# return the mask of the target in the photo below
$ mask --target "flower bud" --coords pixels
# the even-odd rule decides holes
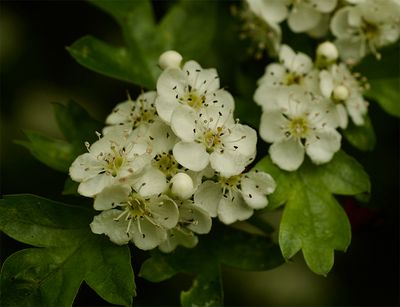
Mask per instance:
[[[182,56],[177,52],[173,50],[169,50],[161,54],[158,61],[159,65],[163,70],[167,68],[179,68],[182,60]]]
[[[332,95],[333,99],[339,101],[346,101],[349,96],[349,91],[346,86],[340,85],[334,88]]]
[[[317,57],[321,57],[323,59],[328,62],[333,62],[337,60],[339,55],[336,46],[331,42],[327,41],[323,43],[321,43],[317,48],[317,52],[316,50],[317,56]]]
[[[178,173],[170,180],[171,184],[171,189],[172,193],[182,199],[186,199],[190,197],[193,193],[193,182],[191,178],[191,177],[184,173]]]

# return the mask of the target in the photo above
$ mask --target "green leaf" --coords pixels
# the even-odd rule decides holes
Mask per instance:
[[[98,73],[127,82],[141,85],[147,88],[153,88],[156,80],[150,75],[147,72],[142,63],[140,58],[133,62],[133,58],[128,50],[124,47],[114,47],[91,36],[84,36],[67,48],[72,57],[81,65]]]
[[[20,140],[14,141],[18,144],[23,146],[29,150],[34,157],[46,165],[56,170],[63,172],[68,172],[69,168],[71,164],[75,158],[74,149],[72,145],[65,142],[47,137],[38,132],[30,131],[24,131],[24,132],[29,141]]]
[[[263,236],[251,234],[231,228],[225,227],[214,227],[213,233],[203,237],[195,248],[189,249],[179,247],[170,254],[164,254],[158,251],[153,252],[151,258],[147,259],[142,265],[140,275],[150,281],[157,282],[165,280],[178,273],[187,273],[195,275],[192,287],[187,291],[181,293],[181,303],[185,306],[205,306],[207,302],[212,306],[218,306],[222,305],[223,298],[220,271],[220,266],[224,264],[233,267],[245,270],[265,270],[275,268],[284,262],[278,246],[272,243],[270,239]]]
[[[400,78],[399,77],[395,78],[388,78],[374,79],[370,79],[370,90],[365,94],[367,98],[370,98],[376,100],[386,112],[394,116],[400,117],[400,94],[399,90],[400,86]]]
[[[218,266],[210,266],[208,270],[197,276],[194,279],[192,287],[187,291],[182,291],[181,296],[181,303],[183,307],[203,306],[207,306],[214,307],[223,305],[223,295],[222,282]]]
[[[354,69],[367,77],[370,88],[365,94],[366,97],[377,101],[386,112],[394,116],[400,117],[400,95],[399,91],[400,85],[400,77],[399,54],[398,45],[395,44],[381,50],[381,60],[377,60],[373,54],[368,56]]]
[[[277,189],[271,196],[274,207],[286,202],[281,222],[279,234],[279,243],[283,256],[287,259],[292,258],[298,251],[302,250],[306,262],[312,271],[318,274],[326,275],[333,266],[334,258],[334,250],[340,250],[345,251],[350,243],[351,237],[351,231],[348,219],[344,211],[332,194],[353,195],[370,192],[370,184],[368,176],[358,162],[340,150],[330,162],[319,167],[307,161],[295,172],[285,172],[276,167],[267,156],[258,163],[256,167],[271,174],[277,182]]]
[[[130,254],[127,246],[122,247],[112,244],[108,239],[91,233],[89,226],[93,216],[92,210],[60,203],[31,195],[4,196],[0,203],[0,230],[16,240],[43,248],[31,248],[20,251],[12,255],[4,262],[1,273],[0,286],[0,306],[71,306],[81,283],[84,281],[104,299],[111,303],[128,306],[132,305],[132,297],[135,293],[134,277],[130,261]]]
[[[120,1],[92,0],[90,2],[110,15],[117,21],[121,28],[126,46],[117,48],[90,36],[86,36],[77,41],[67,49],[74,58],[82,65],[99,73],[151,89],[155,88],[157,78],[161,72],[158,66],[158,58],[162,52],[172,49],[182,53],[186,57],[195,59],[206,54],[213,39],[216,27],[216,2],[210,2],[206,5],[193,1],[181,1],[176,4],[167,13],[158,25],[156,23],[151,2],[146,0],[136,1]]]
[[[217,25],[217,4],[209,1],[206,5],[202,2],[198,1],[187,1],[181,1],[170,9],[159,24],[159,28],[161,39],[165,45],[165,49],[173,49],[182,54],[185,58],[196,59],[209,55],[209,49],[216,33]]]
[[[78,182],[73,181],[69,176],[65,181],[64,186],[62,193],[62,195],[74,195],[78,196],[80,195],[77,191],[80,183]]]
[[[343,132],[344,137],[346,138],[348,142],[358,149],[364,151],[370,151],[374,149],[376,144],[376,138],[374,130],[371,122],[369,117],[367,116],[365,119],[364,125],[360,126],[355,125],[353,122],[349,122],[348,126]]]
[[[96,132],[101,132],[104,125],[100,122],[92,118],[87,111],[78,104],[71,100],[66,105],[58,103],[53,104],[55,116],[59,127],[67,140],[74,146],[75,156],[76,156],[86,151],[85,142],[92,143],[98,139]]]

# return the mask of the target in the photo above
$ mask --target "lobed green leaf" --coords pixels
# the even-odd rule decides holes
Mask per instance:
[[[370,191],[370,181],[362,166],[354,159],[340,150],[329,163],[318,166],[307,161],[295,172],[288,172],[281,170],[273,164],[270,158],[266,157],[257,164],[256,168],[270,173],[277,182],[277,189],[270,197],[272,209],[286,202],[281,222],[279,233],[279,243],[283,256],[287,259],[291,258],[301,249],[307,264],[317,274],[326,275],[332,267],[334,260],[334,250],[340,250],[345,251],[350,243],[351,237],[351,231],[348,219],[344,211],[332,194],[347,195],[356,195]]]
[[[21,145],[29,150],[34,157],[46,165],[56,170],[63,172],[68,172],[69,168],[71,164],[75,158],[74,149],[72,145],[67,143],[63,141],[58,140],[45,136],[38,132],[31,131],[25,130],[24,133],[28,139],[28,141],[20,140],[14,142]]]
[[[132,297],[135,293],[135,288],[133,272],[130,262],[130,254],[127,246],[122,247],[111,243],[107,238],[95,235],[90,231],[89,224],[93,216],[92,211],[79,207],[67,205],[31,195],[4,196],[0,203],[0,230],[16,240],[43,248],[31,248],[20,251],[10,256],[3,264],[0,281],[0,306],[71,306],[82,281],[86,281],[88,285],[102,297],[110,303],[128,306],[132,305]]]
[[[343,135],[349,143],[358,149],[364,151],[371,151],[375,148],[376,142],[376,138],[375,134],[370,118],[367,116],[365,119],[364,125],[360,126],[355,125],[353,122],[350,122],[348,127],[342,131]]]

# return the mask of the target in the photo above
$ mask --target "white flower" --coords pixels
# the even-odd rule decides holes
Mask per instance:
[[[372,53],[379,58],[380,56],[377,50],[382,47],[393,43],[398,40],[400,33],[400,5],[398,1],[384,0],[366,0],[355,6],[346,6],[337,11],[331,21],[331,31],[337,39],[335,43],[338,47],[341,58],[350,64],[356,63],[368,53]]]
[[[105,187],[120,183],[125,183],[129,177],[137,176],[149,162],[151,158],[146,144],[138,143],[125,129],[114,128],[101,138],[90,146],[87,143],[88,152],[77,157],[70,167],[69,172],[72,179],[80,183],[78,191],[81,195],[91,197],[102,191]]]
[[[212,169],[226,176],[229,176],[241,173],[248,164],[254,159],[256,152],[257,133],[248,126],[235,123],[232,118],[224,118],[221,112],[214,117],[206,112],[202,112],[198,113],[187,106],[180,106],[175,111],[171,120],[171,125],[173,130],[182,141],[178,143],[174,146],[173,153],[175,158],[180,164],[189,169],[195,171],[200,171],[206,168],[210,161]]]
[[[156,93],[155,91],[151,91],[139,95],[137,99],[133,101],[129,98],[127,101],[120,103],[115,107],[110,115],[106,119],[106,124],[112,127],[105,127],[103,131],[105,133],[114,126],[117,125],[121,126],[127,129],[133,129],[144,123],[151,123],[155,121],[157,117],[155,105]]]
[[[248,219],[253,213],[253,209],[261,209],[267,206],[268,202],[266,195],[270,194],[275,190],[276,184],[272,177],[266,173],[258,171],[251,171],[251,172],[229,177],[219,177],[218,183],[210,180],[205,181],[198,189],[194,196],[194,204],[208,212],[211,217],[218,217],[224,224],[230,224],[238,220],[242,221]]]
[[[199,112],[205,107],[213,108],[219,110],[224,113],[228,113],[233,112],[234,104],[233,97],[227,91],[220,89],[219,78],[215,69],[203,69],[196,61],[189,61],[184,64],[183,69],[175,68],[168,68],[163,71],[157,82],[157,90],[158,96],[156,100],[156,105],[157,111],[161,119],[170,124],[172,114],[176,108],[181,105],[186,105]]]
[[[169,50],[160,55],[159,60],[159,65],[162,69],[171,68],[179,68],[182,60],[182,56],[177,52],[173,50]]]
[[[106,210],[94,217],[93,221],[90,225],[92,231],[97,234],[106,234],[112,242],[120,245],[125,244],[131,241],[139,248],[145,250],[154,248],[167,239],[167,230],[176,226],[179,214],[177,205],[173,200],[164,195],[144,197],[129,186],[127,185],[118,185],[109,187],[103,190],[95,199],[94,207],[98,210]]]
[[[296,170],[303,163],[305,151],[315,164],[325,163],[331,160],[335,152],[339,150],[340,146],[341,136],[335,129],[337,122],[335,119],[336,115],[332,116],[331,104],[324,101],[314,101],[311,96],[297,87],[293,87],[289,90],[284,88],[280,89],[285,93],[276,96],[274,101],[275,109],[271,104],[269,109],[265,110],[261,118],[260,129],[261,138],[270,143],[274,143],[270,147],[269,151],[272,161],[281,168],[288,171]]]
[[[176,227],[168,231],[168,235],[166,240],[159,246],[160,250],[164,252],[170,252],[175,249],[178,245],[182,245],[186,247],[191,248],[197,244],[198,240],[194,233],[200,234],[204,234],[208,233],[211,229],[212,222],[209,214],[205,211],[197,206],[193,205],[192,201],[187,200],[179,204],[179,219],[178,223]]]
[[[324,14],[332,12],[335,8],[337,4],[337,0],[309,0],[305,1],[301,0],[292,0],[292,7],[288,17],[288,24],[291,30],[296,33],[300,32],[304,32],[308,31],[312,29],[317,25]]]
[[[299,85],[308,90],[314,91],[315,88],[318,88],[318,72],[313,69],[313,63],[310,57],[303,53],[299,52],[294,52],[288,45],[282,45],[280,50],[279,57],[280,63],[272,63],[267,66],[264,74],[258,81],[258,86],[267,86],[268,88],[275,87],[295,85]],[[254,100],[258,103],[258,99],[257,96],[259,95],[256,91]]]
[[[335,103],[339,117],[340,128],[346,128],[348,124],[348,114],[356,125],[364,125],[364,116],[367,112],[367,103],[363,98],[363,89],[357,80],[348,69],[344,63],[337,65],[333,65],[327,70],[320,71],[320,85],[322,94],[326,97],[331,99]]]
[[[202,172],[195,172],[185,169],[178,163],[173,154],[173,148],[180,140],[174,133],[169,126],[160,120],[156,120],[155,122],[149,125],[142,125],[132,132],[136,139],[140,142],[146,143],[151,150],[151,154],[152,158],[150,164],[143,173],[144,174],[135,179],[136,186],[151,181],[150,186],[158,185],[167,188],[167,184],[171,184],[171,192],[176,195],[182,198],[186,198],[190,197],[201,182],[202,175],[205,175],[206,170]],[[191,190],[188,185],[182,186],[182,182],[177,178],[188,177],[186,181],[190,179]],[[177,180],[180,182],[175,182]]]

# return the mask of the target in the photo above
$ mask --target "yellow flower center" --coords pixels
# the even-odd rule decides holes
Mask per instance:
[[[294,136],[300,138],[304,138],[307,134],[309,130],[309,125],[307,119],[306,119],[302,117],[298,117],[293,119],[292,119],[289,124],[289,133]]]

